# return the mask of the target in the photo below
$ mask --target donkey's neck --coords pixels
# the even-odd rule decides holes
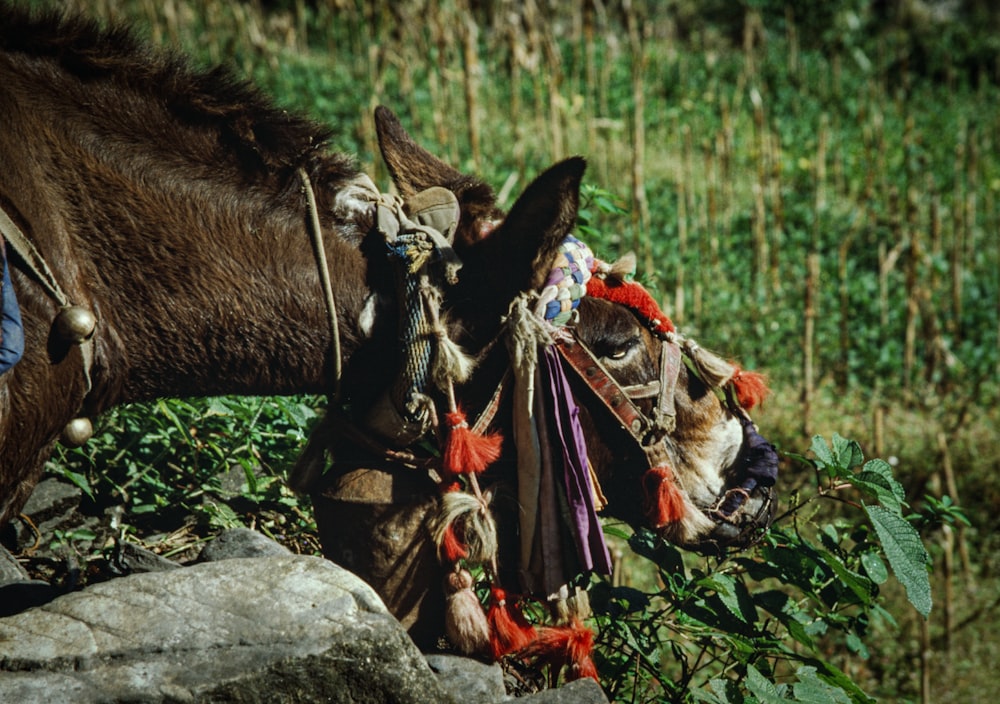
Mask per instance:
[[[103,352],[104,392],[93,395],[97,411],[117,403],[167,396],[314,393],[331,389],[333,347],[317,262],[308,232],[306,200],[294,189],[272,212],[273,203],[244,203],[227,208],[192,194],[162,210],[162,201],[135,203],[131,214],[142,213],[148,218],[143,233],[132,233],[117,247],[118,232],[107,235],[104,252],[94,252],[91,294],[99,318],[105,323],[97,348]],[[327,259],[338,310],[341,357],[348,359],[362,339],[357,323],[366,295],[366,265],[357,243],[365,227],[365,202],[347,199],[347,204],[324,218]]]

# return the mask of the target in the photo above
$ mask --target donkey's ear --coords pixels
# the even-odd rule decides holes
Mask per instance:
[[[540,289],[547,277],[563,240],[575,227],[579,205],[579,190],[586,163],[582,157],[572,157],[551,167],[532,182],[514,204],[506,218],[489,234],[471,246],[458,250],[464,264],[460,274],[460,298],[481,310],[483,321],[499,320],[516,296],[524,291]]]
[[[475,240],[483,222],[496,218],[498,214],[495,204],[495,196],[491,187],[477,178],[463,174],[427,151],[412,139],[393,112],[384,106],[378,106],[375,111],[375,120],[380,150],[392,178],[401,195],[405,198],[432,187],[439,186],[452,191],[458,199],[461,211],[461,220],[458,227],[458,240]]]
[[[392,178],[402,196],[406,197],[434,186],[445,186],[466,178],[463,174],[428,152],[414,141],[391,110],[383,106],[378,106],[374,112],[376,128],[380,150]]]

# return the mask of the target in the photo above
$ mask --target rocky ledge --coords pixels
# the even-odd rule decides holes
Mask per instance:
[[[490,703],[510,700],[501,666],[455,656],[422,654],[369,586],[351,573],[322,558],[294,554],[265,536],[243,528],[221,534],[205,548],[196,563],[184,567],[137,547],[124,546],[118,558],[131,574],[59,594],[50,584],[32,578],[11,555],[0,547],[0,607],[7,616],[0,618],[0,701],[23,704],[59,702],[339,702],[435,702]],[[556,689],[537,692],[517,699],[534,704],[608,702],[601,688],[593,680],[581,680]]]

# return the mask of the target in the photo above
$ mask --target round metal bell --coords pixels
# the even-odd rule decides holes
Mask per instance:
[[[72,420],[66,425],[60,438],[60,443],[67,447],[80,447],[87,443],[91,438],[93,434],[93,427],[90,419],[83,417],[79,417]]]
[[[71,305],[61,309],[55,320],[56,333],[64,340],[75,343],[81,343],[92,335],[96,327],[96,318],[90,310],[81,306]]]

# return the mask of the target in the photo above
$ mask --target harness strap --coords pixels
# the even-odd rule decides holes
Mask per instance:
[[[675,411],[673,403],[673,394],[680,362],[680,350],[677,346],[667,342],[662,343],[660,380],[658,386],[659,401],[651,421],[632,399],[648,397],[649,385],[642,385],[637,396],[630,394],[628,389],[618,384],[589,348],[578,339],[561,336],[555,340],[556,349],[609,411],[614,415],[625,430],[645,449],[656,441],[664,431],[669,431],[675,421]]]
[[[68,297],[61,288],[52,272],[37,249],[5,211],[0,206],[0,233],[37,277],[40,282],[61,307],[69,307],[71,303]]]
[[[23,261],[46,290],[59,305],[62,313],[75,306],[61,287],[45,260],[33,244],[1,206],[0,208],[0,234]],[[84,380],[85,384],[83,396],[85,398],[92,388],[91,369],[93,365],[93,335],[88,335],[77,340],[81,353]],[[90,319],[92,325],[94,320],[92,315]]]

